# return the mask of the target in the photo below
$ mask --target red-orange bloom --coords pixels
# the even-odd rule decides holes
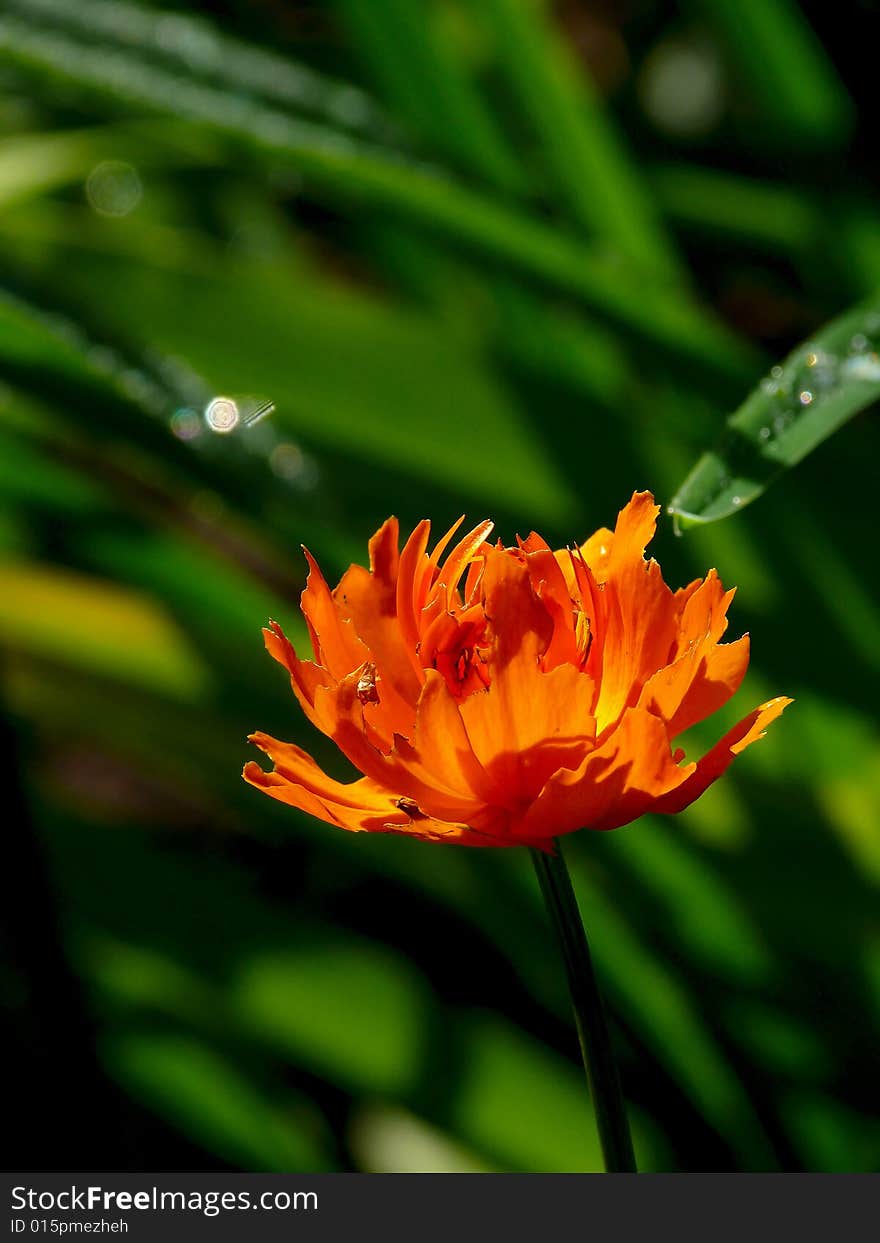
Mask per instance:
[[[714,570],[675,593],[666,585],[656,561],[643,558],[660,510],[649,493],[637,493],[619,515],[615,530],[600,529],[580,548],[554,551],[535,533],[511,548],[488,543],[492,523],[483,522],[450,549],[458,524],[428,553],[430,522],[422,521],[399,552],[397,519],[390,518],[370,541],[370,570],[352,565],[332,593],[313,558],[301,605],[311,636],[313,660],[300,659],[276,622],[264,633],[268,650],[290,673],[292,687],[306,715],[364,775],[350,784],[331,779],[303,749],[256,732],[250,739],[275,762],[271,773],[250,761],[244,779],[275,797],[338,827],[354,831],[395,832],[437,841],[489,846],[550,846],[552,837],[581,828],[613,829],[649,812],[678,812],[695,800],[791,701],[780,696],[753,710],[697,762],[686,763],[677,736],[724,704],[740,685],[749,660],[748,636],[721,644],[733,591],[725,592]]]

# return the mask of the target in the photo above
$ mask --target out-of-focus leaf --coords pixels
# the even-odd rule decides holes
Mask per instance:
[[[807,692],[798,696],[800,745],[810,769],[815,796],[825,812],[828,824],[855,865],[870,883],[880,887],[880,837],[876,828],[880,809],[880,746],[874,720],[843,705]],[[828,736],[827,722],[832,714],[835,725],[832,738]]]
[[[637,834],[618,834],[611,849],[636,876],[647,892],[661,901],[664,909],[663,924],[680,950],[686,947],[693,959],[730,978],[756,983],[769,980],[773,974],[772,959],[744,906],[737,897],[694,851],[685,847],[660,825],[642,821],[643,829]]]
[[[832,234],[847,278],[853,288],[855,296],[867,296],[880,286],[880,214],[877,203],[869,200],[843,203],[835,213],[835,228]]]
[[[812,247],[819,243],[825,221],[815,201],[805,193],[788,186],[756,178],[748,178],[698,165],[659,166],[650,173],[650,181],[663,210],[675,225],[702,236],[728,238],[733,242],[745,242],[774,254],[786,253],[799,259],[808,257]]]
[[[82,180],[100,161],[111,160],[124,150],[127,160],[136,159],[139,165],[151,167],[159,166],[200,165],[219,157],[209,140],[189,141],[165,121],[124,125],[107,125],[84,130],[71,130],[16,135],[0,139],[0,207],[4,212],[12,205],[65,185]]]
[[[785,504],[786,523],[779,535],[787,556],[800,565],[806,578],[810,579],[815,573],[814,566],[821,565],[821,599],[841,636],[867,667],[880,671],[880,604],[859,564],[841,556],[828,531],[824,516],[815,506],[792,491]],[[838,704],[834,713],[846,719],[846,708]]]
[[[0,19],[0,51],[18,64],[44,70],[96,93],[101,98],[126,99],[134,107],[178,115],[222,133],[252,151],[295,166],[313,189],[335,201],[390,211],[492,261],[508,264],[520,273],[569,294],[604,317],[678,359],[739,378],[755,359],[754,352],[704,311],[658,283],[621,271],[620,265],[592,251],[576,239],[461,186],[439,172],[310,123],[299,121],[251,100],[192,83],[117,52],[110,57],[94,47],[43,34],[9,17]]]
[[[217,274],[183,277],[136,268],[126,269],[127,287],[138,294],[118,310],[118,323],[135,332],[136,325],[161,355],[183,350],[194,365],[213,376],[220,391],[244,391],[256,383],[277,402],[271,425],[279,436],[316,450],[353,452],[359,475],[376,467],[401,469],[410,479],[448,486],[484,505],[506,503],[532,516],[541,512],[562,523],[576,508],[576,497],[552,462],[536,431],[528,426],[495,377],[483,365],[482,344],[457,331],[440,331],[434,318],[330,287],[305,273],[296,284],[264,264],[254,262]],[[248,461],[243,452],[249,429],[224,439],[228,466],[242,469]],[[249,326],[248,353],[239,350],[243,323]]]
[[[572,216],[589,231],[644,269],[668,274],[676,271],[675,257],[648,196],[641,185],[587,77],[575,74],[569,50],[556,35],[551,21],[539,6],[516,0],[486,0],[479,8],[479,17],[492,29],[494,50],[514,88],[518,104],[539,141],[541,158],[548,164],[562,200]]]
[[[754,1168],[772,1168],[773,1159],[767,1141],[744,1086],[703,1024],[685,987],[639,943],[637,935],[590,880],[587,871],[573,859],[579,905],[584,912],[595,957],[604,984],[621,1010],[636,1025],[639,1037],[669,1069],[706,1118],[733,1148],[744,1154],[748,1152]]]
[[[760,1065],[774,1072],[802,1077],[827,1076],[831,1065],[829,1054],[816,1033],[787,1014],[780,1008],[740,998],[727,1008],[727,1021],[731,1036]]]
[[[512,281],[497,277],[493,284],[501,331],[501,347],[517,363],[531,368],[546,381],[556,384],[562,381],[582,393],[585,399],[602,403],[611,408],[624,401],[631,374],[631,364],[626,350],[616,333],[576,312],[574,308],[567,309],[550,306],[526,288]]]
[[[93,135],[74,133],[56,134],[27,134],[4,139],[0,144],[0,207],[4,208],[20,199],[39,194],[84,176],[95,162],[96,155]]]
[[[318,1070],[355,1089],[405,1095],[412,1090],[421,1065],[422,1052],[428,1037],[423,991],[418,979],[406,970],[403,961],[374,947],[328,936],[319,941],[311,939],[299,947],[253,955],[241,964],[230,990],[229,1009],[243,1027],[297,1059],[303,1058]]]
[[[16,400],[9,399],[17,420],[50,457],[53,453],[64,465],[81,462],[93,482],[108,483],[129,502],[182,526],[275,590],[293,595],[297,582],[247,520],[224,510],[224,498],[248,497],[255,487],[271,493],[273,481],[266,462],[277,441],[258,426],[249,430],[245,400],[236,416],[252,453],[235,453],[225,436],[210,433],[201,418],[209,391],[204,380],[176,356],[130,349],[117,330],[123,317],[118,314],[110,343],[87,332],[87,326],[63,314],[44,310],[0,289],[0,372],[29,394],[20,411]],[[186,419],[187,436],[174,434],[178,418]],[[65,417],[44,412],[55,402],[61,404]],[[207,495],[207,514],[197,512]],[[213,500],[205,485],[218,490]]]
[[[772,117],[774,123],[753,131],[767,141],[790,143],[793,139],[808,148],[827,147],[846,139],[855,116],[851,99],[832,62],[796,0],[737,0],[736,5],[724,0],[690,0],[716,28],[737,60],[737,67],[756,93],[764,117]]]
[[[601,1168],[601,1154],[579,1066],[517,1031],[501,1016],[437,1009],[426,984],[397,953],[355,935],[304,920],[245,892],[238,877],[215,862],[201,871],[194,891],[187,866],[147,860],[131,841],[121,841],[112,854],[143,861],[152,884],[185,885],[196,896],[194,910],[172,913],[161,930],[152,925],[152,907],[128,903],[129,884],[116,894],[102,892],[102,870],[113,865],[104,850],[98,870],[89,867],[94,843],[89,841],[74,867],[89,878],[79,893],[79,908],[114,934],[88,938],[82,964],[105,1000],[134,1010],[125,1023],[146,1012],[163,1021],[195,1026],[200,1040],[218,1034],[263,1049],[358,1095],[384,1097],[416,1110],[493,1163],[514,1170],[585,1170]],[[188,929],[181,965],[159,952],[119,939],[136,935],[181,948],[181,930]],[[649,1136],[638,1136],[645,1157],[658,1154]],[[220,925],[237,931],[218,948],[215,942]],[[210,978],[199,963],[207,953],[215,962]]]
[[[173,1123],[186,1135],[236,1168],[278,1172],[308,1171],[327,1167],[327,1157],[322,1152],[315,1108],[285,1086],[282,1093],[277,1086],[257,1085],[210,1046],[182,1033],[143,1030],[110,1036],[104,1043],[104,1056],[112,1074],[153,1112]]]
[[[373,0],[369,5],[356,0],[335,0],[351,33],[354,50],[367,60],[378,85],[399,113],[440,152],[498,188],[515,192],[523,189],[527,181],[510,145],[438,28],[431,12],[417,0]]]
[[[98,989],[110,999],[113,1007],[117,1009],[121,1006],[173,1016],[178,1021],[197,1022],[217,1009],[217,995],[195,972],[159,953],[132,943],[118,940],[106,935],[90,935],[79,949],[83,972]],[[103,1006],[103,999],[98,997],[99,1004]]]
[[[30,446],[0,429],[0,500],[36,509],[43,509],[62,513],[69,517],[106,508],[106,499],[102,489],[91,480],[60,464],[46,459]],[[0,412],[4,403],[0,396]]]
[[[598,1172],[604,1168],[595,1122],[580,1067],[485,1011],[463,1015],[455,1032],[460,1052],[459,1082],[447,1105],[454,1129],[504,1168],[543,1172]],[[663,1167],[664,1152],[649,1128],[643,1126],[639,1111],[630,1109],[630,1120],[639,1168],[646,1171]]]
[[[737,1151],[759,1153],[764,1162],[772,1161],[745,1088],[734,1072],[684,982],[678,980],[652,945],[642,943],[637,925],[626,921],[571,850],[570,862],[604,989],[624,1023],[717,1130]],[[416,878],[425,891],[458,906],[501,951],[512,955],[511,967],[537,997],[564,1018],[570,1013],[562,977],[546,970],[553,947],[530,869],[514,857],[461,860],[460,875],[454,858],[441,874],[428,858],[412,850],[409,857],[388,859],[387,866],[400,868],[411,884]],[[766,969],[766,957],[743,917],[733,911],[728,897],[715,927],[731,922],[752,960],[742,970],[756,980]],[[681,874],[664,877],[654,884],[668,902],[673,900],[671,890],[686,884]],[[514,918],[523,931],[513,940],[510,925]],[[712,954],[702,939],[703,960],[709,962]],[[690,945],[699,935],[691,928],[688,932]]]
[[[6,6],[30,18],[44,29],[53,24],[108,43],[127,47],[181,69],[189,75],[201,75],[220,86],[233,87],[279,104],[323,117],[344,128],[373,132],[394,131],[391,120],[381,115],[375,104],[364,92],[352,84],[327,78],[305,65],[227,36],[205,20],[121,0],[78,0],[73,6],[65,0],[7,0]]]
[[[298,645],[307,641],[307,630],[293,599],[282,599],[266,590],[231,565],[207,561],[204,550],[184,545],[178,537],[151,535],[138,537],[108,531],[90,535],[83,549],[83,556],[113,579],[123,581],[158,598],[172,602],[178,613],[193,617],[206,631],[213,630],[228,643],[231,649],[256,637],[260,625],[283,608],[285,612],[285,632]]]
[[[106,582],[34,564],[0,563],[0,641],[14,648],[131,683],[144,684],[185,700],[203,696],[210,685],[209,675],[196,654],[160,606],[148,598]]]
[[[719,448],[702,456],[669,504],[669,511],[684,528],[693,523],[706,523],[731,515],[758,497],[781,472],[795,465],[846,422],[880,397],[880,360],[877,349],[880,338],[880,304],[876,296],[827,324],[772,371],[736,412],[727,419],[725,436]]]
[[[785,256],[808,280],[816,273],[816,254],[821,252],[827,261],[821,266],[832,271],[856,299],[868,296],[880,286],[880,217],[875,203],[844,194],[822,195],[810,184],[799,187],[695,164],[667,164],[653,168],[648,177],[669,222],[691,237],[725,242],[731,256],[744,244],[775,259]]]
[[[476,90],[464,63],[439,25],[428,20],[420,0],[379,0],[368,6],[356,0],[337,0],[361,55],[377,85],[413,125],[431,136],[438,150],[478,175],[502,193],[523,188],[524,175],[485,100]],[[502,274],[487,274],[486,280],[497,308],[500,349],[517,363],[574,385],[591,400],[611,401],[623,391],[626,363],[621,348],[611,332],[585,321],[584,317],[551,305],[535,291]],[[405,264],[400,265],[401,232],[381,232],[383,252],[395,249],[397,263],[412,279],[414,267],[420,274],[417,284],[445,288],[450,278],[437,278],[438,255],[426,263],[424,251],[431,243],[415,234],[406,240]],[[389,28],[396,30],[393,45],[386,36]],[[426,279],[428,266],[434,268],[434,280]],[[450,115],[458,117],[458,123],[449,124]]]
[[[510,1028],[488,1013],[477,1013],[465,1028],[465,1045],[462,1051],[459,1083],[450,1103],[455,1129],[482,1150],[494,1154],[508,1168],[560,1172],[597,1172],[603,1168],[600,1146],[583,1081],[577,1067]]]
[[[858,1172],[875,1173],[880,1163],[880,1125],[875,1118],[865,1117],[854,1109],[842,1105],[824,1092],[795,1091],[787,1094],[783,1104],[783,1114],[806,1169],[827,1172],[854,1173]]]
[[[44,309],[7,288],[0,289],[0,371],[37,397],[56,398],[63,393],[67,406],[88,405],[94,427],[95,411],[119,421],[114,430],[120,432],[120,423],[130,435],[135,428],[154,445],[160,437],[155,432],[149,436],[150,423],[162,422],[161,441],[168,457],[181,461],[187,456],[168,434],[167,419],[177,404],[191,403],[201,408],[208,393],[204,384],[190,369],[179,365],[164,368],[135,350],[128,356],[118,347],[119,343],[91,337],[85,324],[52,308]]]

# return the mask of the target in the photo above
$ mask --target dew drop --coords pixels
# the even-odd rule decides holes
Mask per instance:
[[[811,405],[814,399],[812,392],[808,390],[803,390],[798,394],[798,399],[801,405],[805,407]]]
[[[816,368],[811,377],[811,383],[813,391],[825,391],[831,388],[838,382],[838,363],[836,357],[830,355],[824,357],[820,366]]]
[[[862,333],[858,333],[853,336],[850,341],[850,349],[855,353],[860,353],[865,351],[868,347],[868,338]]]
[[[866,354],[850,357],[844,364],[843,371],[847,378],[870,382],[877,382],[880,378],[880,359],[876,353]]]
[[[772,435],[771,428],[766,425],[759,430],[758,435],[759,440],[763,441],[767,441]]]
[[[781,379],[783,373],[783,369],[781,365],[776,365],[771,369],[770,374],[771,378],[777,380]]]
[[[209,428],[216,433],[225,434],[232,432],[239,423],[240,415],[237,403],[231,398],[218,396],[211,400],[205,410],[205,420]]]

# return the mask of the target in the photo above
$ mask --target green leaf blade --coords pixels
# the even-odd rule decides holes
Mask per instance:
[[[721,444],[701,457],[667,507],[680,526],[711,522],[729,516],[759,497],[780,473],[793,467],[853,417],[880,397],[880,297],[876,296],[834,320],[792,352],[783,363],[775,367],[728,420]]]

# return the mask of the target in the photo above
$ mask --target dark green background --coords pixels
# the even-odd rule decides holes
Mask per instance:
[[[5,0],[0,16],[0,618],[5,795],[3,988],[10,1162],[16,1169],[595,1170],[599,1159],[559,967],[525,853],[464,850],[337,832],[272,803],[239,780],[253,728],[300,742],[340,773],[262,648],[260,626],[271,614],[299,640],[304,542],[334,581],[390,511],[403,523],[494,517],[506,542],[535,528],[556,544],[584,538],[645,486],[665,503],[731,411],[791,346],[880,283],[875,81],[863,49],[877,42],[877,5],[569,0],[243,0],[162,11],[107,1]],[[752,632],[753,662],[737,703],[696,732],[704,745],[760,701],[783,692],[797,699],[781,723],[687,814],[569,841],[569,857],[609,1001],[642,1169],[868,1170],[880,1159],[877,1029],[880,1012],[880,752],[875,725],[880,623],[876,578],[877,425],[867,411],[738,517],[675,537],[665,516],[654,549],[673,587],[714,566],[738,587],[731,633]],[[222,437],[207,430],[200,414],[215,394],[277,406],[271,417]]]

